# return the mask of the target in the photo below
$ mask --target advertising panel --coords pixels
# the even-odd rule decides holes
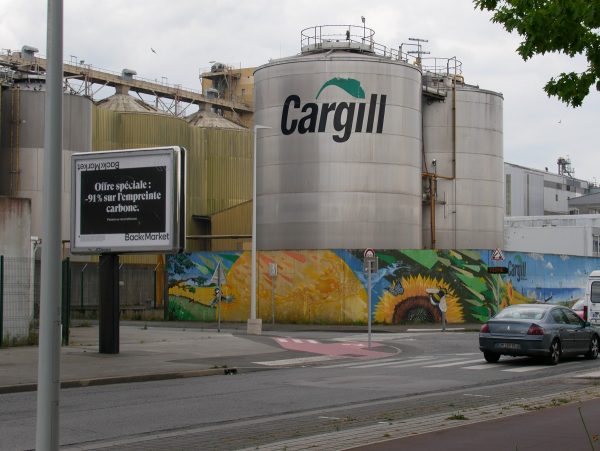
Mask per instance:
[[[157,148],[73,154],[72,159],[72,203],[71,252],[82,254],[151,252],[177,252],[183,250],[185,239],[185,179],[185,149],[178,147]]]

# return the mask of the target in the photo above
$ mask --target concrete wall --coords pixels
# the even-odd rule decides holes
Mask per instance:
[[[0,196],[0,255],[7,257],[30,257],[31,218],[31,203],[30,199]]]
[[[31,249],[31,201],[27,199],[0,196],[0,254],[3,258],[3,297],[1,301],[3,309],[3,343],[7,343],[13,340],[22,340],[28,336],[30,323],[33,318],[33,292],[32,261],[30,257]]]

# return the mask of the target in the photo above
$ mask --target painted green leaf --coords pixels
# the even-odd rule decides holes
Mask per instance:
[[[355,79],[349,78],[340,78],[336,77],[329,80],[321,87],[316,96],[316,100],[324,89],[329,86],[336,86],[340,88],[346,92],[350,95],[356,98],[363,99],[365,98],[365,93],[359,81]]]
[[[438,261],[438,256],[436,252],[432,250],[413,250],[407,249],[400,252],[405,255],[421,265],[427,269],[431,269]]]

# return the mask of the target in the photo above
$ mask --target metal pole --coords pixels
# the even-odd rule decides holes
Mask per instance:
[[[257,134],[259,129],[267,129],[272,127],[260,125],[254,125],[253,132],[254,130],[253,151],[253,184],[252,193],[253,197],[252,208],[252,239],[251,262],[251,298],[250,319],[254,324],[256,321],[256,243],[256,235],[257,227],[256,223],[257,209],[257,159]]]
[[[38,355],[38,384],[36,438],[36,450],[58,450],[59,440],[60,349],[61,251],[61,221],[62,155],[62,121],[63,109],[62,104],[63,62],[63,0],[48,0],[47,17],[47,63],[44,142],[44,169],[43,210],[43,245],[41,279],[40,318],[40,325]]]
[[[119,258],[118,254],[111,254],[101,254],[99,261],[99,280],[100,284],[99,291],[99,352],[105,354],[119,354],[119,317],[120,313],[119,284]]]
[[[272,324],[275,325],[275,284],[276,278],[274,275],[272,278]]]
[[[256,223],[257,209],[257,201],[256,197],[257,185],[257,133],[260,126],[256,125],[254,126],[253,147],[253,176],[252,199],[253,199],[252,206],[252,230],[251,253],[251,301],[250,320],[256,320],[256,231],[257,227]]]
[[[218,319],[218,332],[220,332],[221,314],[221,287],[220,266],[220,262],[219,262],[216,269],[217,275],[217,284],[218,290],[217,297]]]
[[[86,263],[80,272],[80,302],[81,312],[83,315],[84,311],[83,309],[84,307],[84,272],[88,264]]]
[[[372,289],[372,284],[371,273],[372,275],[371,267],[371,263],[369,260],[368,265],[368,313],[367,311],[368,317],[368,347],[370,350],[371,346],[371,307],[372,297],[371,293]]]

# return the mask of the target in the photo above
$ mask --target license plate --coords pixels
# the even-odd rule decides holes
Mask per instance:
[[[496,348],[509,349],[520,349],[520,344],[516,343],[496,343],[495,346]]]

